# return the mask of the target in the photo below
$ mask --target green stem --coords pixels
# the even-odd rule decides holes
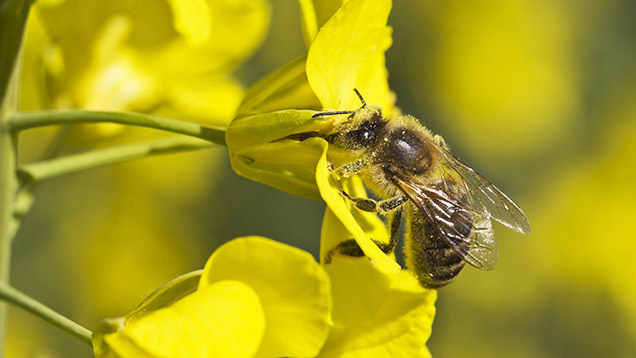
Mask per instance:
[[[0,284],[8,284],[10,275],[11,243],[11,223],[13,219],[14,207],[14,200],[17,189],[16,165],[17,151],[16,139],[9,126],[9,117],[17,108],[17,100],[19,72],[19,56],[23,37],[24,29],[32,1],[28,0],[0,0]],[[3,301],[0,305],[0,357],[4,357],[5,347],[7,308]]]
[[[22,221],[31,208],[35,200],[36,182],[28,185],[23,186],[18,192],[16,196],[14,207],[14,214],[10,223],[9,228],[9,232],[8,236],[10,240],[13,240],[15,236],[21,225]]]
[[[0,284],[5,284],[9,282],[10,273],[11,251],[11,236],[15,194],[17,189],[17,179],[15,175],[16,158],[15,155],[15,143],[9,131],[2,129],[2,123],[0,123]],[[0,302],[0,357],[4,357],[4,345],[6,333],[6,326],[7,308],[5,303]]]
[[[35,195],[38,188],[38,183],[34,182],[26,185],[21,185],[15,199],[14,209],[14,213],[9,230],[9,237],[13,240],[24,218],[30,210],[35,200]],[[63,142],[67,132],[68,132],[68,126],[63,126],[56,134],[50,144],[46,154],[44,155],[44,159],[51,159],[55,157],[62,147]]]
[[[183,151],[194,150],[207,147],[211,145],[208,141],[189,137],[183,137],[170,137],[157,140],[122,145],[110,148],[96,150],[34,163],[23,165],[18,170],[18,175],[23,184],[44,180],[63,175],[94,168],[149,156]]]
[[[0,298],[14,304],[39,317],[65,332],[87,344],[92,346],[91,339],[92,332],[34,299],[28,296],[14,288],[4,283],[0,283]]]
[[[11,245],[10,245],[12,234],[11,224],[13,219],[16,192],[18,187],[18,181],[15,173],[16,167],[16,161],[15,142],[13,137],[10,132],[2,130],[0,123],[0,282],[8,282],[9,276],[10,257]],[[0,322],[1,327],[3,322]]]
[[[195,137],[200,138],[221,145],[226,146],[225,141],[225,129],[205,127],[191,122],[182,121],[161,117],[138,113],[109,112],[80,110],[42,110],[44,111],[22,112],[13,113],[9,121],[9,125],[12,131],[16,132],[27,129],[44,126],[55,125],[85,123],[108,122],[152,128]]]

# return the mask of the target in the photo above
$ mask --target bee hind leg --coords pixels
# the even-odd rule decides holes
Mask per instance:
[[[381,214],[386,214],[391,212],[399,208],[409,200],[406,196],[398,196],[391,198],[379,201],[367,198],[352,197],[343,190],[340,191],[341,195],[351,201],[358,209],[369,212],[377,212]]]
[[[401,223],[401,219],[402,209],[395,210],[389,224],[390,236],[389,243],[372,240],[385,254],[391,254],[397,245],[399,236],[399,230]],[[350,239],[341,242],[328,252],[324,259],[324,264],[328,264],[331,262],[333,255],[339,255],[355,257],[361,257],[365,255],[355,240]]]

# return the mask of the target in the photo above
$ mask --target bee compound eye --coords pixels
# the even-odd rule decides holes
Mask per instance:
[[[367,147],[372,142],[376,135],[378,128],[378,123],[371,122],[365,122],[351,130],[339,133],[336,134],[327,138],[329,142],[347,149],[359,149]]]
[[[356,144],[357,145],[362,146],[366,144],[370,141],[371,137],[371,132],[366,128],[360,128],[362,129],[355,130],[347,133],[347,138],[352,144]]]

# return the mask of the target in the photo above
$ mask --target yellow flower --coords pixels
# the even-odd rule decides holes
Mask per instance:
[[[270,9],[267,0],[161,0],[90,2],[74,0],[50,1],[34,3],[26,31],[21,98],[21,110],[76,108],[95,110],[134,111],[225,126],[232,119],[244,93],[243,87],[231,72],[259,46],[267,33]],[[183,207],[217,184],[225,158],[224,151],[210,150],[172,158],[143,160],[104,169],[88,180],[77,176],[65,177],[66,186],[77,188],[89,183],[95,190],[91,194],[96,204],[102,192],[108,196],[107,210],[83,210],[78,216],[59,209],[61,204],[51,204],[53,219],[58,224],[59,251],[77,250],[83,253],[63,267],[74,280],[75,303],[70,303],[79,316],[98,317],[129,306],[129,302],[172,275],[189,267],[188,257],[196,253],[196,241],[186,234],[188,224],[175,225],[193,220]],[[83,149],[106,144],[110,145],[152,139],[164,134],[160,132],[106,123],[37,129],[20,133],[21,159],[27,162],[42,159],[52,151],[44,134],[57,131],[64,140],[55,151],[62,153],[76,152],[79,148],[68,148],[79,143]],[[160,268],[153,266],[159,256],[163,262]],[[107,293],[117,289],[117,300]],[[63,208],[74,200],[64,200]],[[114,259],[119,263],[114,266],[108,264]],[[173,237],[187,237],[183,240],[175,241]],[[108,189],[103,190],[102,183],[108,183]],[[154,205],[159,197],[162,205]]]
[[[378,271],[367,261],[336,258],[326,271],[308,253],[274,241],[258,237],[247,237],[234,240],[220,247],[209,259],[203,270],[181,276],[161,287],[132,312],[124,317],[102,320],[93,332],[93,344],[96,357],[332,357],[377,357],[390,356],[431,357],[425,345],[431,331],[436,291],[423,289],[414,277],[405,271],[398,276],[385,274]]]
[[[329,153],[327,142],[319,137],[312,138],[299,142],[295,140],[283,140],[290,135],[308,132],[321,132],[333,126],[334,122],[342,119],[335,116],[312,118],[316,111],[281,109],[295,107],[294,101],[301,98],[301,103],[314,103],[318,98],[320,105],[308,107],[347,110],[359,108],[361,104],[353,89],[358,88],[368,102],[382,106],[387,116],[393,112],[392,99],[388,86],[384,55],[391,43],[391,29],[386,24],[391,6],[391,1],[352,0],[341,6],[322,27],[311,44],[307,55],[293,61],[266,77],[249,90],[239,110],[243,114],[231,122],[226,137],[234,170],[241,175],[292,194],[318,200],[322,199],[345,226],[366,255],[381,271],[396,274],[401,268],[374,244],[355,218],[350,207],[343,200],[339,194],[340,183],[333,179],[327,169],[328,161],[334,161],[333,153]],[[305,25],[319,22],[309,2],[301,2]],[[381,241],[388,241],[383,222],[376,217],[371,223],[374,231],[382,234],[374,239]],[[356,192],[364,193],[361,182],[353,182]],[[325,257],[327,251],[321,250],[321,260]],[[304,33],[312,33],[309,28]],[[312,91],[307,93],[308,86]]]
[[[229,242],[219,248],[209,259],[204,270],[179,277],[156,291],[134,311],[124,317],[102,321],[93,332],[94,351],[97,357],[308,357],[317,355],[325,342],[329,329],[332,304],[330,282],[325,270],[307,253],[292,247],[259,237],[246,237]]]
[[[49,2],[36,4],[28,30],[25,55],[26,71],[30,75],[42,73],[41,66],[45,68],[44,77],[25,78],[23,89],[23,109],[52,108],[80,108],[102,110],[134,111],[191,118],[224,125],[232,118],[242,98],[243,91],[238,81],[229,73],[263,41],[269,22],[269,8],[265,0],[147,0],[132,8],[125,0],[105,4],[68,0],[61,3]],[[41,90],[43,80],[49,85],[45,91]]]
[[[103,337],[104,343],[113,352],[106,354],[98,350],[94,351],[97,357],[112,355],[119,357],[206,357],[216,356],[252,357],[257,350],[265,329],[265,318],[257,294],[248,286],[238,281],[227,280],[202,288],[167,307],[155,311],[135,321],[120,331]]]
[[[331,357],[431,357],[425,344],[430,336],[435,310],[436,290],[423,288],[412,274],[407,270],[402,270],[397,274],[382,272],[375,267],[371,261],[334,256],[330,264],[325,266],[331,280],[333,293],[333,326],[320,356]],[[323,222],[323,229],[321,237],[321,252],[346,237],[348,232],[331,211],[327,209]],[[378,216],[372,215],[370,221],[357,218],[369,233],[376,236],[383,227],[370,225]]]

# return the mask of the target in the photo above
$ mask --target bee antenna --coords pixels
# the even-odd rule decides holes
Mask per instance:
[[[363,105],[362,106],[361,108],[363,108],[367,106],[367,104],[366,102],[360,93],[356,88],[353,89],[354,91],[357,95],[361,101]]]
[[[323,112],[312,115],[312,118],[314,118],[322,116],[338,115],[343,114],[351,114],[356,112],[354,111],[335,111],[333,112]]]
[[[323,112],[312,115],[312,119],[317,117],[334,115],[347,114],[352,114],[356,112],[357,111],[335,111],[331,112]],[[353,89],[363,104],[361,108],[365,108],[367,105],[366,101],[364,99],[360,93],[356,88]]]

